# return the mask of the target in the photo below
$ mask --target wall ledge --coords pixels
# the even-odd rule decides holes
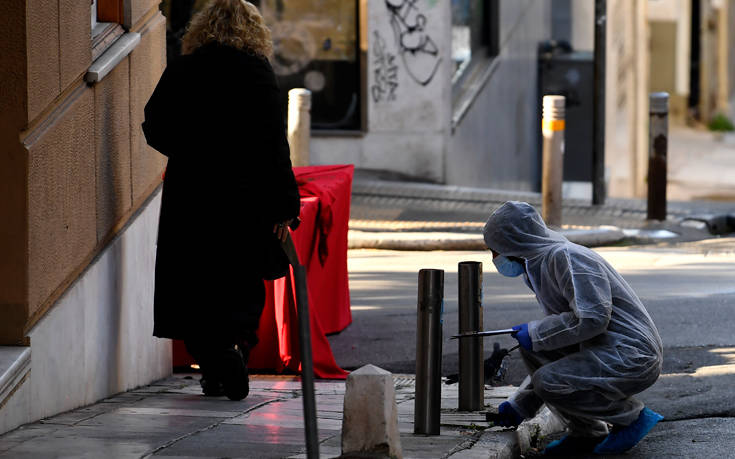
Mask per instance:
[[[113,44],[97,59],[93,62],[84,78],[87,83],[93,84],[102,80],[108,74],[125,58],[130,54],[141,41],[141,35],[138,33],[130,32],[124,34]]]

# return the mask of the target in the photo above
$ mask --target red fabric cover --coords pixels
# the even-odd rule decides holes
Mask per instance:
[[[294,169],[302,198],[301,209],[301,225],[292,235],[301,263],[306,267],[309,301],[314,371],[317,378],[344,379],[347,373],[336,364],[326,334],[341,331],[351,323],[351,318],[347,271],[347,232],[349,215],[353,166],[318,166],[300,167]],[[266,300],[258,331],[259,343],[252,351],[249,364],[250,368],[266,368],[281,372],[287,368],[296,372],[300,371],[298,325],[293,278],[293,273],[281,279],[266,282]],[[186,352],[182,342],[174,341],[174,366],[188,365],[193,362]]]
[[[250,368],[272,369],[279,373],[290,366],[293,371],[298,371],[298,325],[295,304],[285,295],[286,289],[291,287],[285,283],[286,278],[282,278],[272,281],[265,281],[266,299],[257,334],[259,339],[258,345],[252,350],[249,363]],[[314,244],[313,237],[319,205],[317,198],[302,198],[300,216],[302,223],[297,230],[291,233],[301,264],[308,258]],[[312,326],[312,347],[314,339],[318,332]],[[313,303],[309,291],[309,306]],[[296,360],[295,366],[292,361],[295,356]],[[328,354],[331,358],[331,347]],[[287,277],[291,278],[292,272]],[[317,354],[313,349],[312,354]]]
[[[313,256],[308,260],[300,260],[306,268],[310,294],[316,295],[310,306],[318,317],[324,332],[328,334],[339,332],[352,323],[348,282],[347,257],[347,238],[351,196],[351,189],[354,170],[354,165],[329,165],[327,166],[294,167],[294,172],[301,196],[317,196],[320,201],[318,221],[318,256]]]
[[[300,372],[298,321],[295,297],[295,287],[292,271],[289,276],[273,281],[266,282],[266,302],[258,330],[258,336],[260,341],[251,354],[249,366],[253,368],[268,368],[280,372],[287,368],[295,372]],[[307,287],[309,299],[313,364],[316,377],[330,379],[345,379],[347,373],[336,364],[329,344],[313,305],[318,302],[321,295],[315,295],[310,279],[309,262],[317,250],[318,240],[316,236],[317,216],[320,207],[319,198],[313,197],[302,197],[301,224],[297,230],[291,233],[301,263],[307,267]]]

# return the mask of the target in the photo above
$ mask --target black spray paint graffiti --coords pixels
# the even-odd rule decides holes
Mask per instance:
[[[406,67],[407,73],[418,83],[425,86],[429,84],[438,70],[441,59],[438,48],[426,30],[427,19],[416,4],[420,0],[384,0],[389,11],[391,24],[401,57]]]
[[[371,91],[374,102],[387,101],[392,101],[396,99],[395,91],[398,86],[398,67],[395,62],[395,55],[387,51],[385,41],[376,30],[374,33],[375,41],[373,48],[374,66],[375,66],[374,73],[375,83],[371,86]]]

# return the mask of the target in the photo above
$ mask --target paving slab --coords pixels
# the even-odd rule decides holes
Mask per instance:
[[[99,458],[135,457],[200,458],[206,457],[259,458],[305,457],[305,439],[300,381],[295,377],[252,376],[252,394],[238,403],[222,397],[206,397],[201,395],[197,377],[192,375],[175,375],[167,380],[109,398],[99,403],[24,426],[0,436],[0,458],[90,457]],[[458,412],[457,407],[457,385],[442,385],[442,408],[440,436],[415,435],[413,431],[414,405],[414,375],[394,375],[401,445],[405,458],[432,458],[517,457],[519,449],[515,432],[492,427],[486,422],[483,412]],[[340,455],[343,398],[346,382],[317,380],[315,387],[321,457],[336,457]],[[513,388],[488,386],[485,393],[487,409],[494,409]]]

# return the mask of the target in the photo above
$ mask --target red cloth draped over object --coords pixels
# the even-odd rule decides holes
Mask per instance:
[[[347,271],[347,238],[353,166],[313,166],[293,168],[302,198],[301,213],[302,224],[291,234],[301,262],[307,269],[307,287],[309,299],[313,362],[316,377],[330,379],[344,379],[347,373],[336,364],[326,334],[341,331],[351,323],[351,318]],[[251,353],[249,367],[255,369],[267,369],[281,372],[287,369],[296,372],[300,371],[298,324],[293,277],[292,273],[281,279],[266,282],[266,300],[258,331],[259,343]],[[193,363],[181,341],[174,341],[174,367]]]
[[[342,331],[352,322],[348,284],[347,258],[348,232],[352,182],[354,170],[354,165],[331,165],[327,166],[310,166],[293,168],[302,198],[306,196],[315,196],[319,198],[320,204],[317,227],[318,233],[315,237],[318,248],[318,256],[313,256],[306,262],[302,259],[302,263],[307,269],[307,276],[310,292],[319,294],[310,305],[318,316],[325,333],[329,334]]]

